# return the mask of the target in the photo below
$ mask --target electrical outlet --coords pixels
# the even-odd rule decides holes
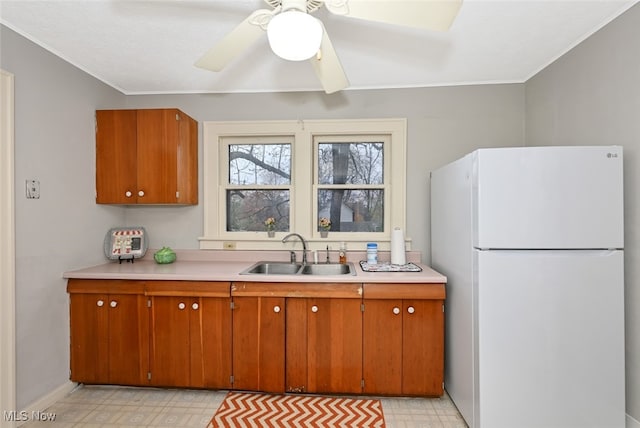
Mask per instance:
[[[27,199],[39,199],[40,197],[40,184],[38,180],[26,180],[26,195]]]
[[[235,250],[236,248],[236,243],[232,241],[224,241],[223,244],[223,249],[228,250]]]

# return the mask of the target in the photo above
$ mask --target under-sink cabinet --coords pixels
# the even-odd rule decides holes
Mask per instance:
[[[273,392],[438,396],[443,394],[444,352],[444,284],[215,282],[69,279],[67,290],[70,294],[71,347],[71,380],[84,383],[227,389]]]

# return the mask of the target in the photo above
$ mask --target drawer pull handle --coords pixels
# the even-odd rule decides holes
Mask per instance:
[[[319,306],[313,305],[311,309],[311,310],[313,313],[317,313],[319,309],[318,307]]]
[[[410,305],[407,309],[407,311],[409,314],[413,314],[415,312],[415,308],[411,306]]]
[[[181,310],[184,310],[186,306],[185,303],[181,302],[178,304],[178,308]]]
[[[393,314],[397,315],[400,314],[401,311],[399,307],[394,307],[393,310]]]
[[[279,313],[281,310],[280,306],[276,305],[277,306],[274,306],[273,310],[275,313]]]
[[[114,300],[110,302],[110,306],[113,308],[117,307],[117,303],[118,305],[117,301]]]
[[[97,302],[97,306],[100,307],[102,307],[104,305],[104,301],[102,300],[98,300]]]
[[[132,196],[132,192],[130,191],[126,191],[125,194],[126,197],[128,198]]]
[[[192,309],[194,310],[198,310],[199,306],[198,303],[193,303],[192,305]]]

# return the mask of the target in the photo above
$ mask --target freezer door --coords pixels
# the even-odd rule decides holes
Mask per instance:
[[[622,148],[618,146],[591,146],[587,147],[536,147],[477,150],[474,154],[473,177],[473,205],[474,247],[486,249],[550,249],[623,248],[623,159]]]
[[[477,322],[476,326],[477,360],[475,410],[475,428],[602,428],[625,428],[623,251],[553,251],[478,251],[474,253]]]

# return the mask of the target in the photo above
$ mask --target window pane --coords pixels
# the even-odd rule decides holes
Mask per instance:
[[[227,190],[227,231],[266,231],[265,222],[268,218],[274,218],[275,222],[275,226],[273,230],[280,231],[289,231],[289,202],[290,196],[288,190],[244,190],[236,189],[234,190]]]
[[[369,189],[363,190],[355,189],[335,190],[318,190],[318,224],[320,218],[330,218],[332,231],[351,232],[382,232],[384,221],[384,190],[378,189]]]
[[[367,142],[351,143],[318,143],[318,184],[383,184],[383,142]]]
[[[290,184],[291,164],[291,144],[229,144],[229,184],[244,185],[285,185]]]

